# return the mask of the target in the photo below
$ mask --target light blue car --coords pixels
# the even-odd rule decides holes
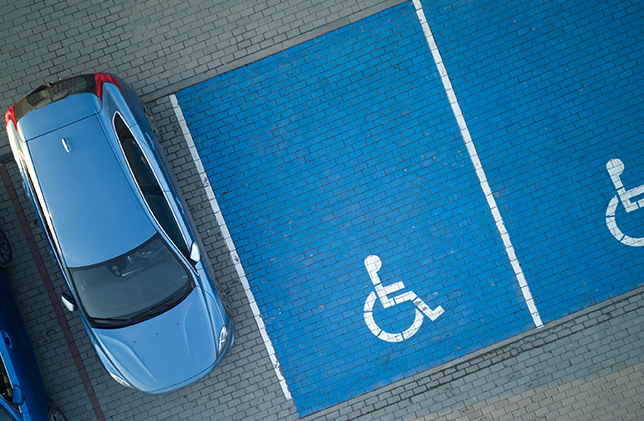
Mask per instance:
[[[233,344],[234,326],[228,314],[227,301],[218,291],[212,269],[185,204],[170,174],[165,158],[139,98],[123,80],[114,75],[99,73],[71,77],[43,85],[13,105],[5,115],[5,122],[13,154],[22,175],[25,189],[39,217],[54,256],[71,292],[62,296],[62,302],[71,311],[78,310],[99,358],[112,377],[119,383],[153,395],[171,392],[201,379],[218,366]]]

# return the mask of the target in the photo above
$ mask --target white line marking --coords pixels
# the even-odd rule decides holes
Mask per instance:
[[[483,191],[508,255],[512,267],[535,325],[538,329],[543,326],[539,313],[518,260],[507,230],[493,195],[467,126],[455,93],[452,86],[445,66],[419,0],[413,0],[416,12],[441,78],[445,90],[457,122]]]
[[[177,100],[176,95],[172,94],[168,96],[171,102],[192,157],[196,166],[205,190],[230,254],[248,300],[253,314],[277,377],[283,392],[287,400],[292,400],[292,396],[288,388],[272,343],[269,337],[259,309],[250,287],[239,257],[213,191],[183,114]]]

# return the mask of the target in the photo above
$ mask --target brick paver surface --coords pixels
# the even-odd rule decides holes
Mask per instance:
[[[178,2],[52,1],[37,2],[1,0],[0,5],[0,106],[2,110],[44,81],[83,72],[108,71],[123,76],[152,108],[163,146],[201,232],[219,280],[232,297],[238,336],[234,348],[222,365],[203,381],[166,396],[150,397],[117,385],[101,367],[77,314],[63,313],[105,420],[295,420],[301,418],[294,403],[284,397],[230,254],[170,103],[168,95],[301,44],[404,3],[400,1],[377,2],[337,1]],[[644,375],[643,290],[640,273],[630,272],[628,285],[616,297],[603,290],[572,306],[576,312],[555,311],[544,327],[527,331],[303,417],[307,420],[644,420]],[[513,66],[527,50],[541,43],[555,51],[562,51],[557,42],[573,43],[577,35],[620,26],[626,28],[614,44],[599,35],[578,46],[580,58],[608,51],[602,62],[584,60],[584,76],[590,83],[599,71],[641,73],[641,32],[626,23],[643,19],[641,8],[630,2],[617,2],[618,13],[605,14],[593,4],[570,11],[566,3],[542,21],[551,39],[532,38],[534,23],[542,17],[526,2],[506,2],[486,11],[487,16],[473,17],[471,3],[424,4],[439,44],[458,54],[458,45],[470,44],[473,51],[499,51],[499,22],[519,14],[526,24],[505,30],[521,32],[525,37],[511,56],[503,55],[509,75],[516,76]],[[20,219],[5,184],[0,183],[0,228],[9,238],[13,246],[12,281],[51,396],[71,420],[89,420],[98,417],[65,336],[22,228],[26,226],[33,234],[43,265],[58,296],[66,289],[19,180],[3,131],[0,135],[0,156],[26,215]],[[625,132],[610,121],[605,124],[617,143],[640,136],[641,104],[635,100],[642,88],[634,85],[632,92],[615,80],[614,102],[592,104],[604,114],[616,108],[630,119]],[[456,84],[470,88],[493,74],[494,53],[486,57],[472,55],[467,63],[444,51]],[[484,93],[496,101],[493,108],[472,121],[475,130],[485,116],[498,125],[506,108],[495,92]],[[577,78],[579,68],[569,70],[577,58],[563,55],[556,62],[568,68],[556,77],[564,80]],[[462,94],[465,112],[475,116],[485,98]],[[570,22],[572,12],[579,14],[580,25],[557,25],[564,14]],[[470,79],[461,67],[479,66],[478,79]],[[569,291],[557,303],[557,309],[574,300]],[[527,71],[543,76],[539,62]],[[489,22],[489,29],[480,40],[476,34]],[[630,108],[621,106],[620,95],[629,99]],[[509,204],[523,201],[509,194]],[[448,17],[461,25],[449,28]],[[526,91],[532,96],[544,86]],[[583,102],[574,110],[584,114]],[[622,46],[611,51],[606,45]]]

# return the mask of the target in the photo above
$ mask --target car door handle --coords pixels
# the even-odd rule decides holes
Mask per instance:
[[[12,341],[10,335],[6,332],[4,332],[3,337],[4,335],[4,340],[7,347],[10,349],[12,348]]]

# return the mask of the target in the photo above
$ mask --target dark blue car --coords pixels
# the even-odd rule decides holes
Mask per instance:
[[[62,301],[68,309],[78,311],[101,362],[117,382],[149,394],[169,393],[203,378],[219,364],[233,344],[234,328],[216,285],[212,270],[191,217],[167,166],[163,153],[138,96],[122,79],[110,74],[99,73],[71,77],[43,85],[16,103],[5,113],[5,122],[12,151],[22,176],[25,189],[38,215],[56,261],[71,292],[62,296]]]
[[[5,236],[0,232],[0,376],[0,421],[65,421],[63,414],[52,404],[41,373],[39,366],[16,301],[6,270],[10,253],[8,242]]]

